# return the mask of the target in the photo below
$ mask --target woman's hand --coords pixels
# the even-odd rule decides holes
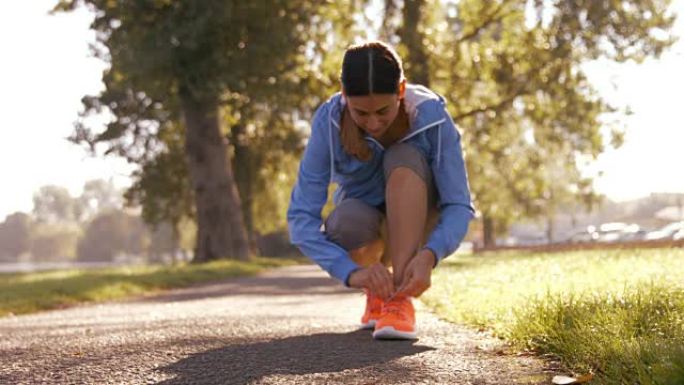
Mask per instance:
[[[350,287],[359,288],[365,288],[369,290],[375,295],[379,296],[384,300],[388,300],[394,293],[394,286],[392,276],[388,269],[380,263],[375,263],[367,267],[362,268],[353,272],[348,279],[348,283]]]
[[[431,286],[431,274],[436,261],[435,257],[431,250],[427,249],[421,249],[409,262],[404,272],[401,283],[396,295],[402,295],[412,297],[418,297]]]

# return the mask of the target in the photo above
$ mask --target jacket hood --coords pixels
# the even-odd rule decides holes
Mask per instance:
[[[409,130],[406,134],[399,142],[403,142],[420,133],[433,127],[437,127],[442,123],[446,121],[446,115],[444,114],[445,102],[444,98],[421,85],[407,84],[404,99],[404,103],[405,109],[409,116],[410,125]],[[329,99],[328,117],[330,164],[330,181],[334,181],[334,170],[333,129],[336,128],[339,135],[341,116],[346,103],[340,91]],[[441,131],[438,130],[437,161],[438,167],[441,160]],[[370,135],[366,134],[365,139],[376,144],[376,145],[384,150],[384,146]]]
[[[410,125],[409,130],[401,141],[405,140],[428,128],[438,125],[444,121],[444,117],[441,112],[444,107],[444,99],[439,95],[427,88],[421,85],[411,84],[407,83],[404,98],[404,106],[409,118]],[[330,98],[330,123],[339,130],[340,128],[339,123],[346,103],[340,91]],[[376,140],[366,133],[366,139],[376,143],[382,148],[383,146]]]

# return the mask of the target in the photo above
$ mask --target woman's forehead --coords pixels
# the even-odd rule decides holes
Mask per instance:
[[[355,96],[346,96],[347,102],[352,108],[368,112],[374,112],[389,106],[394,106],[400,97],[396,94],[369,94],[371,95]]]

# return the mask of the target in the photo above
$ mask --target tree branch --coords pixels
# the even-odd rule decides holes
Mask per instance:
[[[510,103],[516,98],[523,95],[528,93],[525,87],[520,87],[517,91],[510,95],[506,98],[493,105],[483,107],[470,110],[466,112],[454,115],[453,118],[456,121],[463,119],[476,114],[481,113],[492,110],[497,112],[501,110],[505,106]]]
[[[481,113],[488,111],[494,111],[498,112],[518,97],[529,94],[532,91],[528,89],[530,84],[530,78],[529,74],[538,74],[547,67],[551,67],[556,64],[555,60],[550,62],[544,62],[530,70],[524,77],[520,77],[517,81],[519,85],[516,90],[507,97],[501,100],[495,104],[473,109],[469,111],[454,115],[452,117],[455,121]]]
[[[486,17],[480,25],[476,26],[473,30],[468,33],[461,36],[456,40],[455,44],[457,45],[469,40],[478,35],[482,30],[486,28],[493,23],[502,19],[506,16],[510,14],[511,12],[500,13],[504,8],[507,2],[503,2],[497,6],[497,7],[491,14]]]

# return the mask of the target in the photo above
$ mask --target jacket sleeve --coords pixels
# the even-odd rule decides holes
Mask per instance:
[[[318,109],[313,118],[311,134],[300,163],[297,180],[291,194],[291,198],[287,214],[290,241],[300,249],[302,253],[311,259],[332,276],[347,285],[350,274],[360,267],[350,259],[348,252],[338,245],[328,240],[321,230],[322,224],[322,210],[327,200],[328,188],[330,182],[331,164],[331,127],[329,123],[329,104],[324,104]]]
[[[436,155],[432,157],[430,166],[439,195],[440,220],[431,234],[425,247],[433,251],[438,262],[456,251],[467,232],[469,223],[474,216],[474,209],[471,201],[466,170],[461,148],[460,135],[450,115],[443,106],[439,107],[446,121],[430,133],[430,141]]]

